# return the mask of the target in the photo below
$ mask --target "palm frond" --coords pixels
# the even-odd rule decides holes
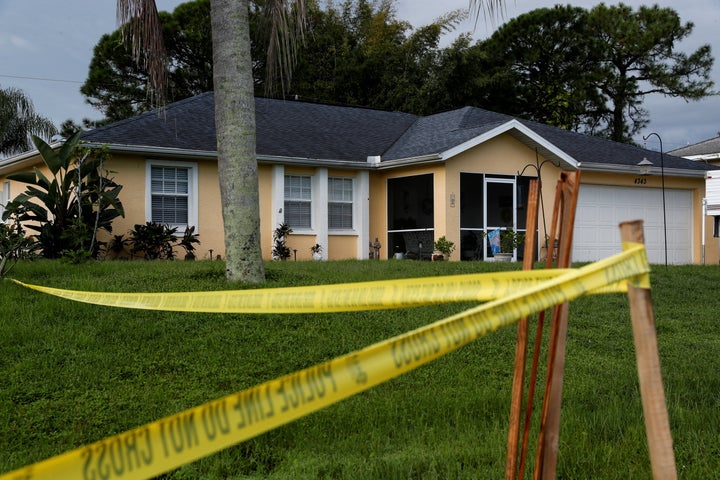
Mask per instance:
[[[469,0],[469,8],[470,12],[474,13],[475,19],[475,26],[476,28],[481,14],[486,22],[490,21],[493,25],[497,19],[502,19],[505,15],[505,0]]]
[[[292,76],[292,72],[297,56],[299,42],[303,39],[306,20],[307,6],[305,0],[268,0],[265,4],[265,17],[269,30],[266,69],[266,94],[271,95],[278,79],[283,96],[289,86]]]
[[[163,106],[165,99],[165,93],[167,88],[166,57],[161,27],[156,5],[154,0],[117,0],[117,23],[123,27],[124,42],[130,41],[132,46],[132,54],[135,61],[146,69],[149,77],[148,94],[152,103]]]

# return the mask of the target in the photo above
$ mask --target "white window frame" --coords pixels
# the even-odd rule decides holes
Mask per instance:
[[[285,173],[284,176],[283,200],[284,216],[284,221],[292,228],[295,233],[304,232],[309,232],[313,230],[314,214],[313,210],[314,200],[314,195],[316,190],[315,185],[314,176],[303,174],[289,174]],[[288,201],[297,202],[303,202],[308,204],[310,219],[309,225],[305,226],[301,226],[293,225],[288,221],[289,219],[287,204]],[[306,179],[309,183],[309,198],[304,198],[302,195],[298,197],[293,196],[287,197],[288,182],[290,178],[299,178]]]
[[[10,202],[10,182],[5,180],[2,184],[2,188],[0,191],[0,222],[5,222],[2,220],[2,216],[5,210],[5,206]]]
[[[328,230],[333,234],[337,234],[343,232],[354,232],[355,230],[356,215],[355,208],[355,200],[356,192],[355,179],[352,177],[328,177]],[[336,228],[331,226],[330,221],[330,204],[346,204],[350,206],[350,212],[351,226],[349,227]],[[330,183],[335,180],[339,180],[350,183],[350,199],[336,199],[332,198],[333,189],[331,188]]]
[[[184,169],[188,169],[188,224],[168,224],[172,228],[177,228],[176,235],[182,235],[186,227],[191,226],[195,226],[195,233],[199,233],[198,216],[198,207],[199,203],[198,194],[198,167],[197,163],[191,162],[179,162],[155,160],[148,160],[146,163],[146,221],[152,222],[152,199],[153,195],[152,188],[152,176],[151,172],[153,167],[166,167]]]

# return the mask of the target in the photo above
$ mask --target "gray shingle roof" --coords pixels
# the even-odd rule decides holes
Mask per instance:
[[[258,98],[256,102],[256,148],[258,155],[366,162],[368,156],[380,155],[416,121],[417,117],[409,114],[290,101]],[[167,106],[159,116],[157,112],[149,112],[87,132],[83,137],[84,141],[125,145],[162,147],[204,151],[216,151],[213,93],[205,93]]]
[[[708,155],[720,153],[720,137],[717,137],[709,139],[671,151],[673,155],[686,157],[691,156]]]
[[[269,156],[366,162],[368,156],[382,156],[383,160],[401,159],[442,153],[504,124],[515,118],[473,107],[467,107],[424,117],[403,113],[284,100],[257,98],[256,103],[257,152],[259,156]],[[83,137],[85,141],[120,145],[169,148],[203,151],[216,151],[213,93],[206,93],[168,105],[162,114],[149,112],[86,132]],[[660,166],[659,153],[631,145],[614,142],[597,137],[572,132],[527,120],[515,119],[579,162],[612,165],[634,166],[645,158]],[[665,154],[664,167],[691,170],[707,170],[704,164]]]
[[[471,107],[465,107],[460,109],[419,118],[398,140],[383,156],[384,160],[407,158],[439,153],[461,144],[493,129],[512,119],[512,117]]]
[[[657,167],[661,166],[660,152],[646,149],[633,145],[611,141],[599,137],[572,132],[539,123],[521,120],[522,123],[528,126],[559,148],[577,160],[582,163],[606,164],[610,165],[635,166],[646,157],[651,162]],[[706,165],[695,162],[664,152],[662,162],[666,168],[704,171],[708,169]]]

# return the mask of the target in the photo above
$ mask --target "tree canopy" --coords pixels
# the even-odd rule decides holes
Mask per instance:
[[[713,93],[710,72],[713,62],[709,45],[704,45],[689,55],[677,51],[675,46],[692,32],[693,23],[682,24],[677,13],[670,8],[640,6],[636,12],[626,5],[608,6],[601,4],[588,11],[576,7],[560,6],[535,10],[511,20],[485,41],[474,47],[481,51],[484,61],[482,106],[562,127],[605,137],[616,141],[627,142],[648,123],[648,113],[642,107],[645,96],[656,93],[693,100],[697,100]]]
[[[265,54],[271,34],[264,3],[258,0],[249,2],[249,17],[255,94],[261,96],[291,96],[313,101],[424,113],[430,113],[429,105],[436,105],[430,91],[441,71],[439,42],[443,34],[452,30],[465,14],[459,11],[452,12],[429,25],[414,30],[410,24],[396,18],[393,0],[374,2],[366,0],[348,0],[337,6],[331,3],[321,9],[317,0],[305,1],[307,23],[304,27],[304,41],[296,45],[296,64],[291,73],[268,68]],[[213,88],[212,52],[209,0],[196,0],[178,5],[172,13],[160,12],[159,19],[166,46],[166,55],[169,68],[167,100],[176,101]],[[152,108],[151,96],[148,92],[149,77],[145,68],[132,60],[131,45],[123,43],[122,28],[110,34],[104,35],[95,47],[87,79],[81,90],[87,102],[96,107],[105,115],[107,122],[132,116]],[[275,88],[274,78],[292,76],[289,88]]]
[[[159,19],[165,44],[168,67],[166,97],[168,101],[177,101],[212,89],[212,42],[210,28],[210,0],[196,0],[178,5],[173,13],[159,12]],[[143,64],[138,65],[132,57],[132,46],[123,42],[123,30],[119,29],[110,34],[103,35],[94,49],[87,78],[80,90],[89,104],[99,109],[105,116],[106,121],[116,121],[152,109],[152,98],[149,74]]]
[[[318,0],[306,0],[305,41],[295,44],[297,62],[288,88],[272,89],[264,54],[271,34],[263,0],[253,0],[248,3],[255,95],[283,96],[310,101],[401,111],[423,115],[470,105],[525,118],[572,130],[627,142],[648,123],[648,114],[643,105],[646,95],[659,94],[694,100],[713,94],[709,75],[713,60],[708,44],[689,54],[678,52],[676,46],[692,32],[692,23],[682,24],[676,12],[670,8],[599,5],[589,10],[566,5],[537,9],[517,17],[502,25],[490,38],[473,45],[468,34],[462,34],[448,47],[440,47],[441,37],[454,29],[466,13],[461,11],[451,12],[430,24],[416,28],[396,16],[394,0],[350,0],[330,2],[321,7]],[[212,89],[212,56],[209,0],[197,0],[179,5],[172,14],[159,14],[170,64],[168,100],[177,100]],[[97,44],[88,79],[81,91],[113,121],[150,109],[146,73],[131,60],[129,47],[122,45],[119,31],[103,37]],[[290,80],[290,70],[275,74]]]

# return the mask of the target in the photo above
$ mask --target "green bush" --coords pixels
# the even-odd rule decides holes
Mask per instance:
[[[38,169],[31,172],[21,172],[8,175],[9,179],[28,184],[27,190],[8,203],[3,214],[4,221],[14,214],[30,230],[35,232],[35,237],[42,255],[47,258],[58,258],[62,256],[83,257],[75,252],[84,251],[96,258],[102,245],[96,239],[97,231],[102,229],[112,233],[112,221],[119,216],[125,216],[119,196],[122,187],[109,178],[103,166],[106,156],[103,150],[79,148],[80,130],[56,151],[38,137],[33,137],[33,141],[50,173],[49,177]]]
[[[144,224],[136,224],[130,232],[130,240],[132,243],[131,251],[133,254],[142,252],[146,260],[166,259],[170,260],[174,259],[174,252],[173,247],[179,241],[175,234],[178,228],[172,228],[166,225],[153,222],[147,222]]]

